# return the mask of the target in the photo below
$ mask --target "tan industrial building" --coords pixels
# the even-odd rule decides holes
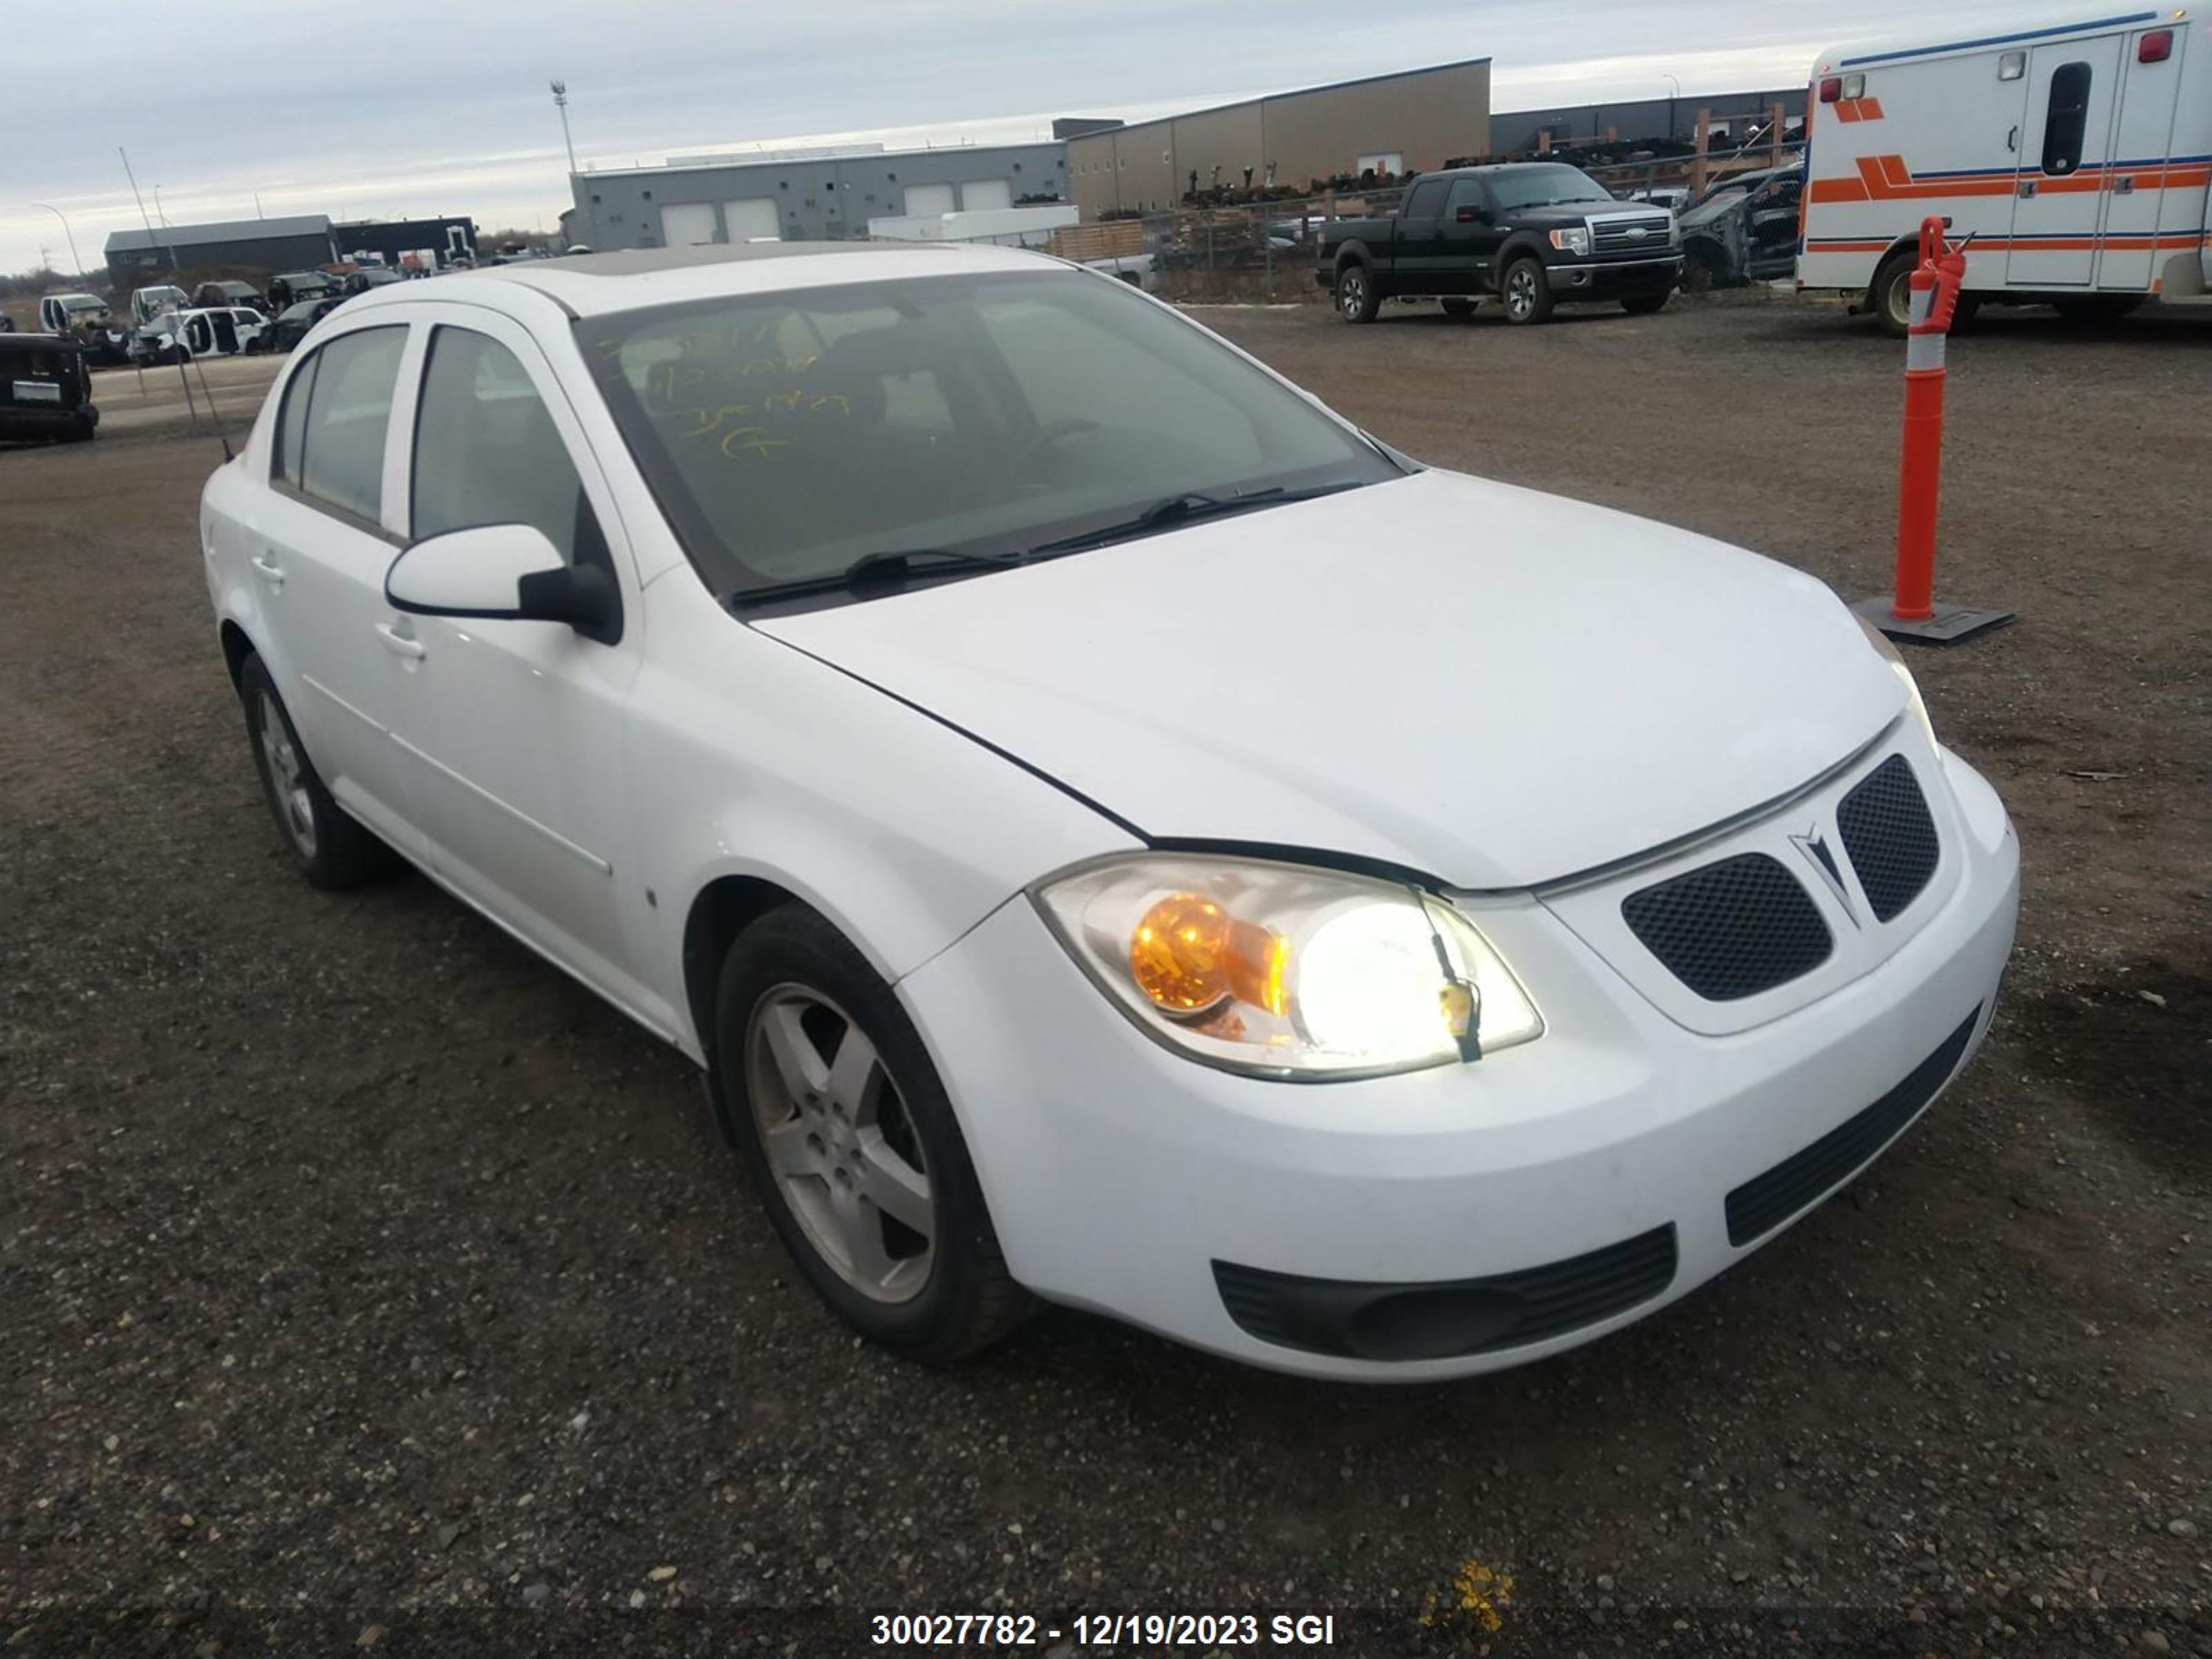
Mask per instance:
[[[1487,154],[1489,148],[1491,59],[1484,58],[1275,94],[1138,124],[1069,135],[1067,140],[1066,190],[1087,222],[1117,209],[1153,211],[1174,207],[1196,177],[1199,188],[1243,185],[1249,167],[1252,183],[1303,185],[1310,179],[1348,173],[1431,169],[1454,157]]]

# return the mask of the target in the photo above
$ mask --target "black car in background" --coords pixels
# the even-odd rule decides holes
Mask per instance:
[[[1678,215],[1684,264],[1681,287],[1689,293],[1790,277],[1795,270],[1803,179],[1802,167],[1738,174],[1713,183]]]
[[[1546,162],[1478,166],[1421,175],[1408,187],[1392,216],[1328,221],[1318,227],[1316,281],[1332,292],[1337,311],[1349,323],[1370,323],[1384,299],[1437,298],[1449,315],[1472,313],[1478,296],[1497,295],[1509,324],[1543,322],[1560,303],[1617,302],[1632,313],[1654,313],[1664,306],[1681,270],[1672,214],[1665,209],[1616,200],[1603,186],[1571,165]]]
[[[350,296],[343,294],[332,294],[303,301],[284,309],[276,319],[270,349],[281,352],[294,349],[317,322]]]
[[[94,435],[99,416],[92,398],[91,379],[81,345],[59,335],[0,333],[0,440],[46,439],[65,442],[88,441]]]

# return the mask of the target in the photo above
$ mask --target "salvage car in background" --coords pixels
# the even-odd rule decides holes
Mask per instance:
[[[270,349],[285,353],[295,348],[314,325],[351,296],[338,293],[331,293],[294,304],[278,315],[273,323],[270,341]]]
[[[191,295],[191,305],[203,308],[248,307],[266,315],[270,313],[269,302],[265,296],[246,281],[235,279],[221,279],[201,283]]]
[[[1803,173],[1800,166],[1739,175],[1711,187],[1678,216],[1683,259],[1682,289],[1688,293],[1788,278],[1795,272]]]
[[[652,250],[509,266],[363,295],[287,362],[240,455],[209,480],[198,524],[217,635],[282,844],[311,883],[349,887],[404,858],[696,1061],[779,1235],[820,1295],[858,1330],[906,1354],[951,1361],[1006,1334],[1036,1296],[1100,1310],[1249,1363],[1341,1378],[1407,1380],[1482,1371],[1556,1352],[1653,1312],[1769,1241],[1881,1153],[1946,1086],[1985,1035],[2014,929],[2019,848],[1997,795],[1936,737],[1900,658],[1812,577],[1681,530],[1409,462],[1212,333],[1121,282],[1013,248],[841,243]]]
[[[270,279],[267,297],[274,313],[279,316],[295,305],[338,295],[342,290],[338,277],[319,270],[282,273]]]
[[[83,347],[75,339],[51,334],[29,334],[9,331],[0,335],[0,440],[46,439],[64,442],[89,441],[94,434],[99,417]]]
[[[186,359],[239,356],[269,349],[272,325],[259,312],[242,307],[187,309],[161,314],[131,337],[131,360],[142,368]]]

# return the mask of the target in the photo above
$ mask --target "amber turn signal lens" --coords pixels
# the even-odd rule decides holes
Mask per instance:
[[[1231,997],[1279,1016],[1287,1009],[1288,939],[1231,916],[1215,902],[1194,894],[1178,892],[1155,902],[1142,916],[1130,939],[1130,970],[1135,983],[1157,1006],[1171,1014],[1194,1014],[1207,1011]]]

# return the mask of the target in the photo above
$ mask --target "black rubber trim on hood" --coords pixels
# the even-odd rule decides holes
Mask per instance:
[[[1153,841],[1141,828],[1057,777],[957,722],[857,672],[743,619],[739,621],[756,633],[876,691],[892,701],[962,736],[1097,814],[1139,842],[1151,846]]]
[[[1442,896],[1449,885],[1431,874],[1392,862],[1334,850],[1269,842],[1187,837],[1147,837],[1149,848],[1161,853],[1244,858],[1340,872]]]

